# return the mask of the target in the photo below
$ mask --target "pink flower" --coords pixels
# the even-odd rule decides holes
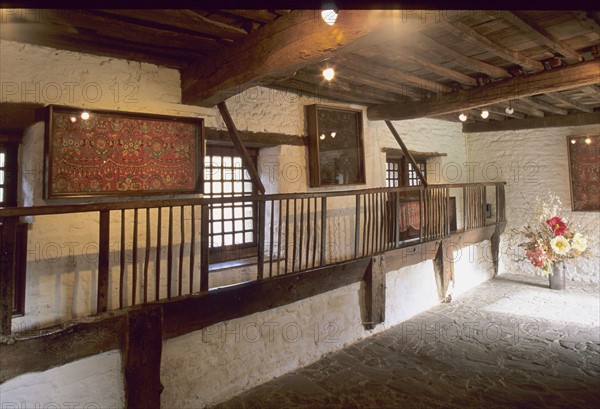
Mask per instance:
[[[555,236],[560,236],[564,234],[567,230],[567,226],[560,218],[555,216],[545,222],[551,227],[551,228]]]
[[[526,251],[526,255],[531,262],[533,266],[541,268],[545,266],[547,261],[551,259],[551,254],[548,254],[543,248],[538,246],[533,249],[529,249]]]

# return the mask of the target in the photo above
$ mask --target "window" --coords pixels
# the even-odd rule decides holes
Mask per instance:
[[[210,262],[216,262],[228,261],[256,255],[257,237],[257,223],[256,219],[257,211],[255,204],[250,201],[212,205],[209,212],[210,218],[209,235]],[[205,161],[204,193],[208,197],[216,198],[225,197],[245,196],[257,194],[248,172],[243,166],[241,157],[234,148],[218,146],[208,146]],[[248,149],[249,153],[256,163],[257,150]]]
[[[17,206],[17,164],[18,144],[0,143],[0,207]]]
[[[386,186],[389,187],[414,186],[421,185],[421,182],[416,171],[408,160],[404,157],[399,158],[395,157],[388,157],[386,160]],[[424,160],[416,160],[416,163],[424,175],[426,174],[426,161]]]

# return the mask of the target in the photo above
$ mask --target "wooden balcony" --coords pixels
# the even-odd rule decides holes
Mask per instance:
[[[84,204],[0,209],[1,234],[0,351],[0,382],[27,372],[39,371],[112,349],[121,349],[127,363],[125,374],[126,389],[135,399],[158,399],[161,390],[159,377],[140,389],[134,374],[142,371],[157,374],[160,366],[160,346],[163,341],[225,321],[284,305],[361,281],[365,283],[363,326],[369,328],[385,320],[385,273],[427,260],[433,260],[439,295],[444,295],[453,272],[453,261],[447,255],[453,247],[491,240],[493,261],[497,272],[499,237],[506,225],[504,182],[443,185],[252,196],[214,199],[202,198]],[[35,330],[11,333],[13,305],[19,298],[13,295],[18,266],[35,264],[35,260],[24,261],[23,255],[35,257],[33,236],[40,227],[62,223],[62,231],[84,230],[93,240],[87,243],[86,255],[91,264],[72,268],[83,270],[92,281],[93,292],[85,293],[90,310],[74,317],[58,317],[61,324]],[[210,282],[217,276],[210,270],[209,214],[212,205],[254,201],[258,216],[257,251],[251,276],[225,287]],[[20,223],[32,221],[29,240],[24,240]],[[84,220],[86,228],[69,228],[70,219]],[[382,257],[387,257],[387,267],[382,267]],[[76,238],[59,236],[67,242]],[[31,360],[38,353],[43,359]]]

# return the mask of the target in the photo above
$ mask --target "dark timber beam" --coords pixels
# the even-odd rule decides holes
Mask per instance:
[[[399,36],[422,30],[438,23],[422,23],[420,13],[403,14],[401,10],[341,10],[336,25],[330,26],[321,21],[318,10],[295,10],[251,33],[245,38],[211,53],[182,70],[182,103],[212,106],[253,86],[268,84],[273,77],[291,76],[295,72],[337,55],[389,40]]]
[[[543,101],[534,99],[531,97],[526,98],[522,98],[523,101],[535,108],[545,111],[560,115],[567,115],[568,111],[564,109],[555,106],[547,103]]]
[[[559,93],[551,92],[553,93],[546,93],[546,96],[551,99],[560,103],[563,103],[571,107],[581,111],[590,113],[593,112],[593,108],[589,106],[580,103]]]
[[[443,22],[444,28],[448,31],[461,39],[484,48],[488,51],[506,60],[519,65],[528,71],[535,72],[544,70],[544,65],[540,62],[532,59],[518,52],[511,50],[491,41],[486,37],[478,33],[470,27],[459,21],[451,22]]]
[[[537,43],[546,46],[553,52],[562,55],[567,63],[572,64],[581,62],[584,58],[578,52],[560,40],[556,38],[542,27],[531,21],[526,20],[521,13],[504,10],[502,14],[509,22],[517,27],[521,30]]]
[[[417,175],[421,181],[421,182],[426,188],[428,184],[425,177],[420,169],[411,153],[406,146],[403,141],[399,134],[391,122],[386,120],[385,122],[387,126],[400,146],[405,155],[408,159]]]
[[[365,283],[365,315],[363,320],[363,324],[366,329],[373,329],[376,325],[385,322],[385,302],[386,276],[385,255],[379,255],[372,258],[366,270],[364,279]]]
[[[464,85],[471,86],[478,86],[478,81],[474,78],[452,69],[433,63],[427,59],[410,52],[402,52],[401,56],[402,60],[413,63],[422,67],[433,73],[452,80]],[[389,43],[383,47],[396,53],[398,52],[398,47]]]
[[[265,193],[265,189],[261,181],[257,170],[253,162],[244,145],[226,106],[224,102],[220,102],[218,106],[219,111],[225,123],[235,147],[240,154],[243,163],[259,193],[263,194]]]
[[[435,93],[447,93],[452,91],[452,88],[436,82],[424,79],[416,75],[391,67],[371,62],[369,59],[355,55],[349,55],[339,58],[343,63],[353,68],[377,77],[383,78],[401,84],[408,83]]]
[[[503,68],[495,66],[467,56],[444,45],[422,34],[416,33],[411,36],[411,41],[410,46],[415,50],[423,50],[431,53],[444,55],[462,66],[487,75],[493,78],[499,79],[504,78],[511,78],[512,76],[508,71]]]
[[[558,127],[600,124],[600,112],[594,112],[592,113],[586,113],[566,115],[548,116],[541,118],[533,118],[509,120],[499,122],[475,123],[463,124],[462,133],[494,132],[499,131]]]
[[[301,135],[289,135],[276,133],[243,131],[237,130],[241,140],[246,146],[255,147],[270,147],[280,145],[287,145],[302,146],[306,145],[305,137]],[[205,128],[204,131],[206,140],[214,143],[214,145],[228,145],[232,142],[229,131],[212,128]]]
[[[419,103],[402,103],[386,104],[370,106],[367,111],[367,115],[370,120],[399,120],[420,118],[451,113],[497,103],[544,93],[561,91],[594,84],[600,81],[600,59],[525,76],[517,77],[492,83],[467,90],[459,90],[451,94],[437,95],[432,100]]]

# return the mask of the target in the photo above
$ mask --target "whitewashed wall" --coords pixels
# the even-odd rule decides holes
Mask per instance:
[[[387,275],[387,321],[372,331],[364,331],[360,317],[360,285],[356,284],[273,310],[227,322],[166,342],[163,355],[162,378],[166,387],[161,399],[164,407],[200,406],[220,401],[280,374],[311,362],[323,355],[408,318],[437,304],[437,294],[431,261],[416,265]],[[216,110],[181,105],[179,72],[158,66],[1,41],[0,46],[0,72],[3,78],[1,101],[50,103],[90,108],[108,109],[205,118],[205,126],[224,129],[224,125]],[[97,241],[97,221],[84,215],[71,215],[67,224],[64,219],[34,220],[30,232],[28,267],[26,315],[13,321],[16,331],[46,326],[62,319],[85,315],[93,311],[95,288],[95,271],[82,246],[69,248],[62,237],[82,243]],[[293,135],[305,135],[304,105],[327,102],[258,86],[226,101],[239,130],[274,132]],[[432,161],[427,171],[430,183],[467,182],[465,140],[458,125],[438,120],[416,120],[396,123],[397,129],[411,150],[447,152],[447,156]],[[307,184],[307,151],[301,146],[280,146],[261,150],[259,158],[260,174],[269,194],[312,191]],[[43,144],[43,124],[38,123],[27,131],[21,153],[22,174],[21,203],[28,205],[47,204],[42,198]],[[384,123],[368,121],[365,116],[366,185],[352,188],[385,186],[385,156],[381,151],[381,147],[398,147]],[[486,246],[474,246],[476,258],[457,260],[455,294],[465,291],[492,275]],[[33,385],[52,371],[41,374],[26,375],[2,385],[9,397],[17,397],[22,384],[28,384],[28,397],[40,402],[51,399],[70,388],[83,395],[90,389],[81,384],[52,384],[50,390]],[[76,362],[101,377],[104,370],[96,371],[95,359],[103,359],[104,355]],[[328,240],[336,242],[342,237],[351,237],[351,231],[331,228]],[[338,212],[338,221],[353,203],[339,203],[332,213]],[[120,364],[113,362],[112,372],[120,379]],[[265,330],[259,338],[251,331],[258,327]],[[108,395],[120,402],[122,391]],[[327,104],[365,110],[357,105]],[[274,339],[269,338],[269,323],[273,323]],[[235,277],[224,277],[220,284],[228,284]],[[346,251],[342,243],[338,256]],[[52,251],[46,246],[53,242]]]
[[[115,350],[107,352],[53,368],[45,372],[25,374],[9,380],[0,385],[0,407],[4,409],[39,408],[69,408],[92,409],[117,409],[125,407],[125,399],[123,379],[120,373],[121,369],[121,353]]]
[[[589,235],[592,246],[592,256],[588,259],[578,259],[575,264],[568,264],[568,277],[573,280],[598,283],[600,279],[600,212],[571,212],[567,136],[591,134],[600,134],[600,125],[583,126],[466,134],[468,160],[473,163],[472,167],[478,169],[476,173],[478,180],[494,180],[500,177],[507,182],[506,190],[507,216],[508,222],[507,231],[513,228],[519,228],[532,217],[532,206],[536,197],[545,198],[549,191],[559,196],[567,213],[568,218],[584,226]],[[534,270],[526,263],[518,263],[514,260],[521,254],[515,251],[514,246],[509,246],[506,233],[502,241],[501,272],[532,274]]]

